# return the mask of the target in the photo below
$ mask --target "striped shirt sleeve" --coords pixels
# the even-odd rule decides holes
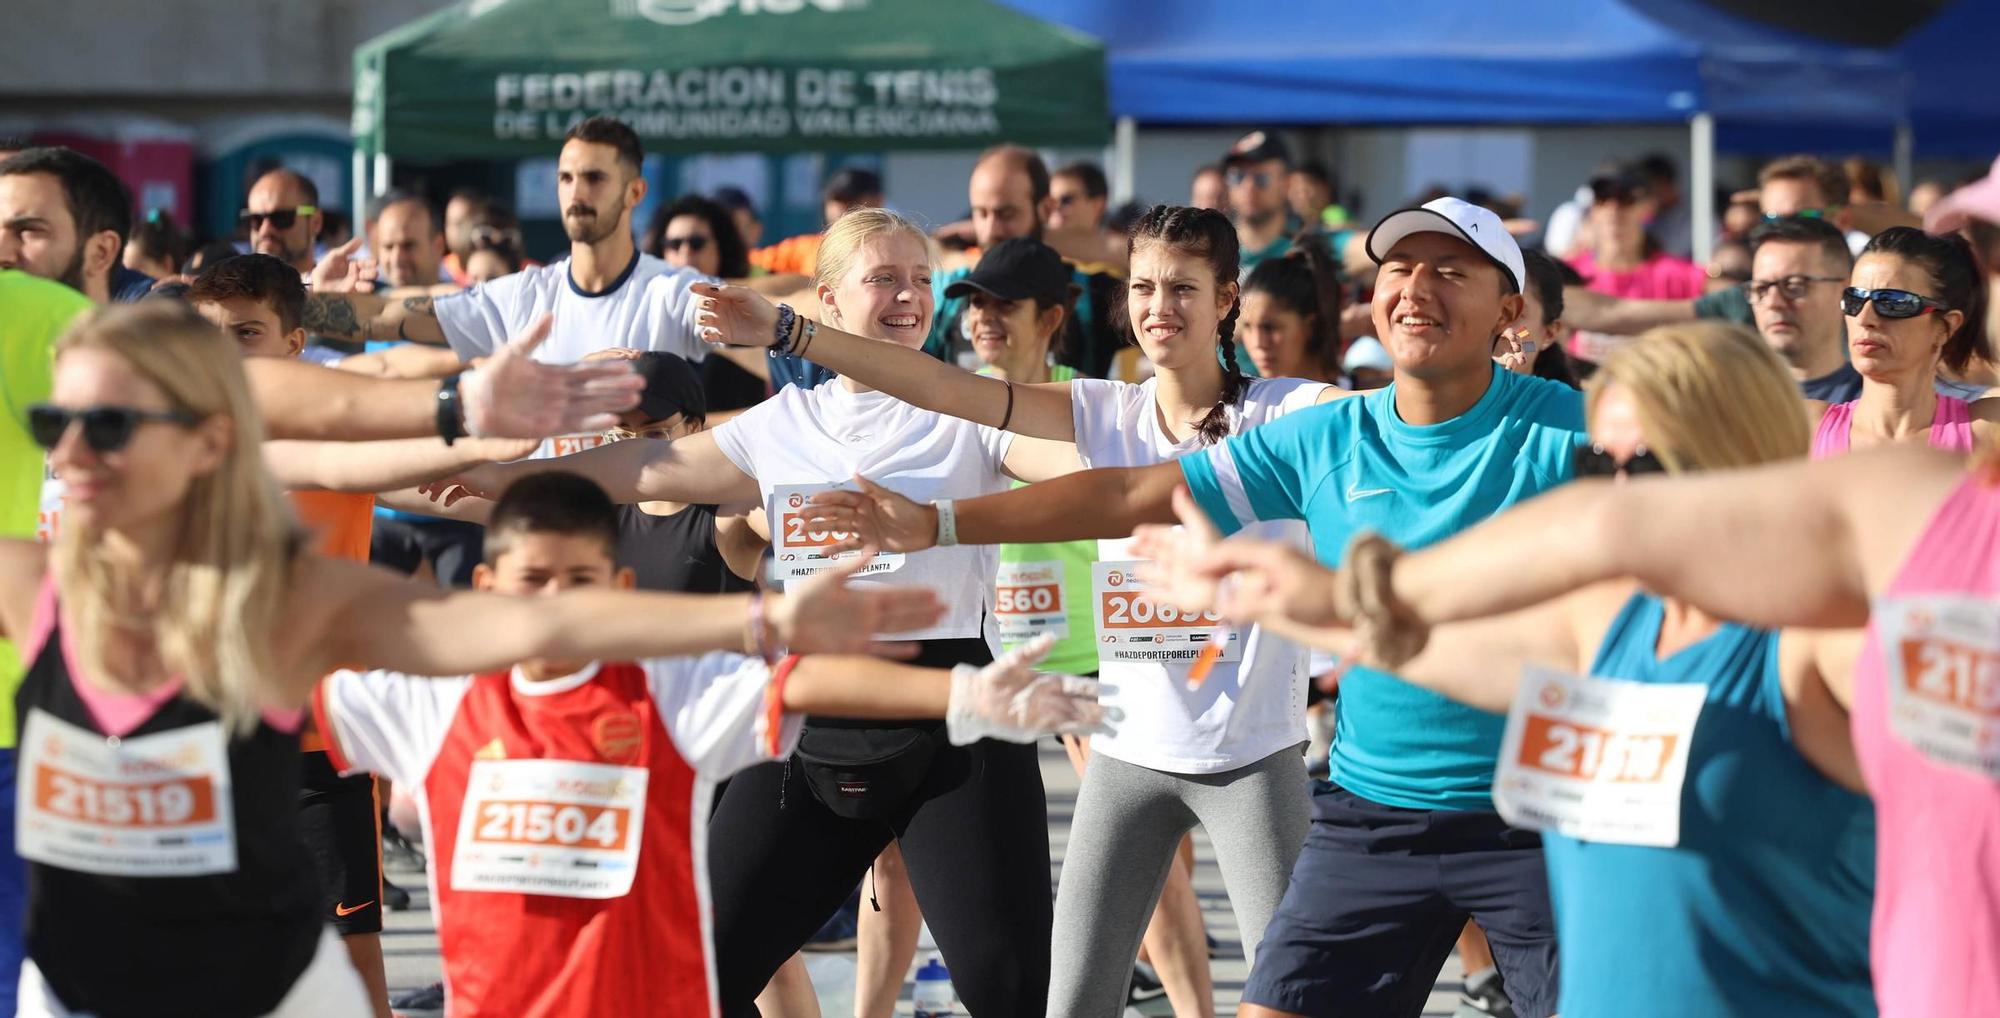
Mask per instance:
[[[1186,485],[1214,524],[1227,535],[1260,521],[1304,519],[1302,492],[1304,474],[1310,465],[1300,458],[1290,436],[1299,430],[1294,424],[1296,417],[1289,417],[1228,439],[1179,459]]]

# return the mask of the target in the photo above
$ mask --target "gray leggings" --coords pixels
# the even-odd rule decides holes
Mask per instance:
[[[1214,774],[1176,774],[1149,769],[1093,753],[1082,781],[1055,899],[1049,1018],[1116,1018],[1124,1008],[1131,967],[1183,835],[1199,822],[1212,842],[1248,958],[1252,957],[1282,897],[1309,825],[1310,804],[1305,766],[1299,747],[1289,747],[1248,766]]]

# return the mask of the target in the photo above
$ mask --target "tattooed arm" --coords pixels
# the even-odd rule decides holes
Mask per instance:
[[[308,333],[352,341],[384,341],[405,340],[443,346],[447,341],[434,311],[433,297],[426,293],[403,297],[366,293],[315,293],[308,296],[301,321]]]

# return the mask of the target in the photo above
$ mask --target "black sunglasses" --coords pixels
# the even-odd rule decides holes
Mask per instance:
[[[678,250],[684,247],[691,252],[700,252],[708,246],[710,238],[700,235],[692,235],[680,237],[667,237],[662,239],[663,250],[670,251]]]
[[[1261,171],[1253,171],[1238,168],[1228,170],[1225,175],[1227,182],[1232,186],[1236,186],[1248,181],[1254,181],[1256,186],[1263,187],[1270,186],[1273,179],[1271,174]]]
[[[310,205],[301,205],[293,209],[279,209],[268,212],[257,212],[246,209],[239,214],[239,221],[253,231],[260,229],[265,220],[269,220],[276,229],[289,230],[296,224],[300,216],[308,216],[318,213],[318,208]]]
[[[1578,446],[1573,455],[1574,475],[1579,478],[1592,477],[1633,476],[1647,474],[1664,473],[1667,469],[1663,462],[1642,445],[1627,460],[1618,460],[1601,445]]]
[[[200,423],[197,415],[182,410],[158,411],[119,406],[103,406],[75,409],[40,402],[28,407],[28,422],[32,439],[45,450],[53,450],[68,432],[72,423],[81,421],[84,441],[95,453],[109,453],[126,447],[139,425],[150,422],[171,423],[186,427]]]
[[[1950,306],[1939,300],[1899,289],[1882,289],[1866,290],[1848,286],[1841,294],[1841,310],[1845,316],[1858,316],[1865,305],[1872,301],[1877,314],[1887,319],[1906,319],[1931,311],[1941,312],[1950,310]]]

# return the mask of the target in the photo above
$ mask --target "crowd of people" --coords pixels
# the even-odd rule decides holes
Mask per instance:
[[[1419,1015],[1454,949],[1467,968],[1460,1015],[2000,1014],[2000,603],[2000,400],[1993,399],[2000,175],[1899,195],[1876,166],[1787,156],[1730,198],[1706,266],[1670,158],[1606,164],[1543,223],[1496,195],[1432,193],[1368,221],[1333,172],[1259,130],[1192,175],[1187,204],[1115,207],[1103,170],[1006,144],[978,157],[961,221],[928,227],[894,211],[879,176],[850,166],[826,181],[823,232],[766,243],[755,202],[736,187],[649,205],[639,137],[617,119],[585,119],[562,140],[554,184],[567,250],[529,259],[513,212],[482,193],[386,192],[340,240],[311,178],[279,166],[249,182],[237,236],[198,246],[96,161],[69,149],[0,142],[0,780],[16,864],[0,868],[0,1006],[23,1015],[695,1015],[818,1018],[802,949],[854,939],[856,1018],[891,1015],[926,925],[966,1014],[1106,1018],[1162,995],[1180,1018],[1215,1014],[1212,941],[1193,887],[1193,828],[1212,843],[1249,971],[1239,1015]],[[381,913],[410,899],[382,875],[384,839],[424,860],[444,982],[391,1001]],[[1082,781],[1057,871],[1038,742],[1054,737]]]

